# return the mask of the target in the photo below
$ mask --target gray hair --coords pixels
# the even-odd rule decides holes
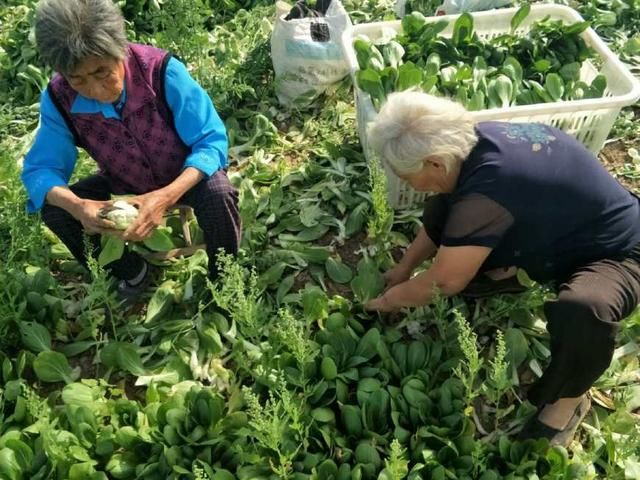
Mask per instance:
[[[38,50],[44,62],[63,75],[69,75],[88,56],[109,57],[121,60],[126,56],[127,41],[123,16],[112,0],[41,0],[36,9],[35,32]]]
[[[418,172],[422,169],[425,158],[433,155],[441,159],[447,172],[457,163],[464,161],[478,141],[474,128],[474,120],[470,113],[461,105],[445,98],[432,96],[417,90],[410,90],[391,94],[375,119],[369,126],[368,137],[373,150],[400,175]]]

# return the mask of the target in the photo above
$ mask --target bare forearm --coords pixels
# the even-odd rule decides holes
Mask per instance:
[[[206,176],[199,170],[192,167],[187,167],[173,182],[159,190],[165,197],[168,205],[174,204],[187,192],[201,181]]]
[[[60,186],[55,186],[47,193],[46,200],[48,204],[61,208],[68,212],[77,218],[82,207],[83,199],[74,194],[69,188]]]
[[[410,272],[420,265],[424,261],[434,256],[437,250],[437,247],[429,237],[423,226],[420,230],[417,236],[411,244],[400,261],[398,266],[401,266]]]
[[[413,307],[422,306],[430,304],[436,295],[450,296],[459,293],[464,287],[465,282],[455,282],[444,280],[437,270],[432,268],[411,279],[396,286],[388,290],[383,296],[385,303],[394,309],[406,307]]]

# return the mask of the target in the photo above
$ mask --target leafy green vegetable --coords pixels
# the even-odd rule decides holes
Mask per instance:
[[[71,368],[65,356],[60,353],[51,351],[43,351],[38,354],[33,363],[33,367],[36,374],[39,379],[45,382],[59,382],[63,381],[68,384],[73,382],[79,375],[79,371]]]

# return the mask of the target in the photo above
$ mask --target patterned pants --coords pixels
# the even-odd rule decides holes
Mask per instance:
[[[212,279],[217,278],[216,254],[220,248],[232,255],[237,254],[241,232],[241,225],[238,208],[238,194],[227,178],[226,172],[220,171],[197,184],[182,197],[179,202],[192,207],[199,226],[203,230],[209,258],[209,272]],[[87,268],[87,260],[85,253],[84,233],[82,224],[61,208],[45,204],[42,210],[43,221],[61,240],[80,263]],[[79,197],[94,200],[109,200],[113,191],[108,177],[101,175],[92,175],[68,187]],[[126,251],[121,259],[108,265],[108,269],[113,276],[119,279],[132,279],[141,271],[144,261],[137,253]],[[96,257],[100,249],[100,235],[90,235],[88,237],[93,253]]]
[[[568,275],[553,282],[558,286],[556,299],[545,303],[544,310],[551,342],[551,361],[541,377],[528,391],[528,400],[535,405],[542,406],[566,397],[576,397],[584,394],[609,366],[614,352],[616,334],[619,329],[619,322],[631,314],[640,302],[640,244],[627,254],[594,261],[577,267]],[[446,203],[437,195],[427,200],[423,217],[423,224],[428,237],[439,246],[447,215]]]

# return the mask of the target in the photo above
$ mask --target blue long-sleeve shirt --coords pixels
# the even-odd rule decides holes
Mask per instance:
[[[228,144],[225,127],[216,110],[209,96],[199,84],[192,78],[183,63],[171,57],[167,65],[165,76],[165,97],[173,116],[176,130],[182,141],[192,149],[186,159],[183,168],[194,167],[209,176],[227,165],[227,156]],[[55,186],[66,186],[74,170],[78,155],[73,136],[46,90],[41,94],[40,113],[40,124],[33,145],[24,160],[22,179],[28,194],[27,210],[31,213],[40,209],[44,203],[47,193]],[[114,105],[87,98],[78,94],[71,108],[71,113],[100,113],[106,118],[121,118]],[[126,102],[126,90],[122,95],[121,103]]]

